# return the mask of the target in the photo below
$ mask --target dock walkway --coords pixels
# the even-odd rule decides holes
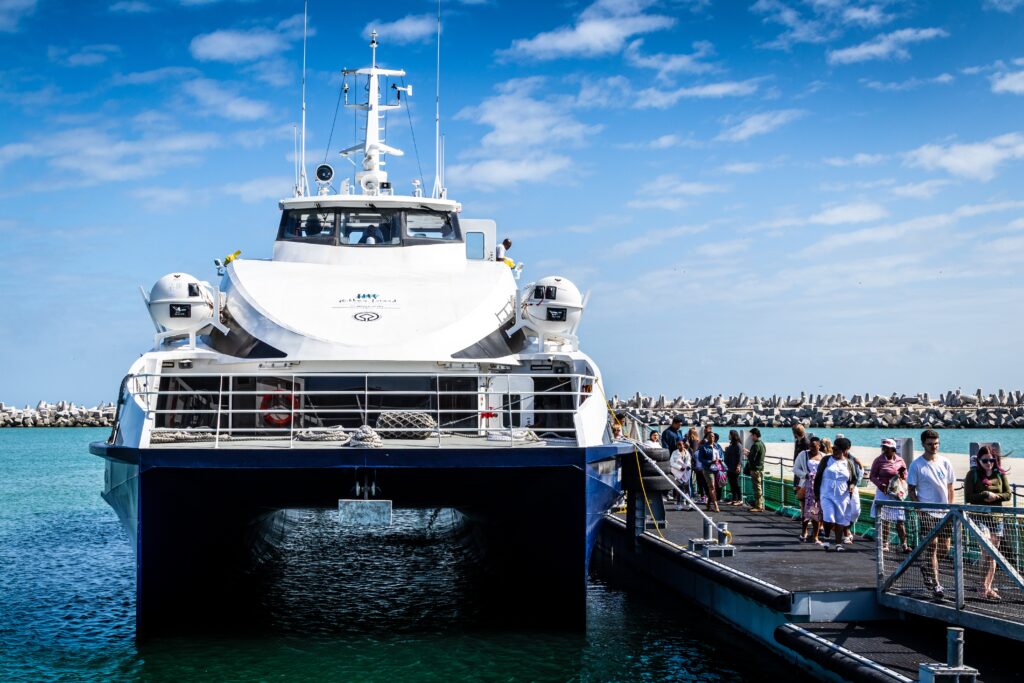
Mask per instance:
[[[722,506],[720,513],[711,513],[716,523],[727,523],[737,552],[732,557],[709,559],[687,550],[688,540],[703,536],[703,518],[695,511],[666,510],[667,529],[647,531],[633,540],[623,514],[610,515],[602,533],[597,563],[605,570],[643,576],[707,608],[713,614],[825,680],[895,682],[917,680],[920,663],[945,661],[945,623],[885,608],[877,603],[877,549],[873,540],[859,537],[839,553],[799,541],[800,522],[772,512],[753,513],[742,507]],[[981,681],[1024,681],[1024,672],[1012,656],[990,657],[992,650],[1009,654],[1019,649],[1019,642],[968,630],[965,664],[979,668]]]

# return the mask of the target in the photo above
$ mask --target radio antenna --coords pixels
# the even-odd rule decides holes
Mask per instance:
[[[440,130],[440,108],[439,104],[440,94],[440,47],[441,25],[441,0],[437,2],[437,32],[436,81],[435,110],[435,175],[432,193],[432,198],[441,198],[443,194],[441,141]]]
[[[306,63],[308,28],[308,0],[304,0],[304,21],[303,44],[302,75],[301,129],[300,170],[299,186],[300,196],[307,196],[309,192],[306,170],[305,152],[306,148]]]

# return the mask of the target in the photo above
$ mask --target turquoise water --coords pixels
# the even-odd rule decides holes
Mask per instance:
[[[700,613],[661,595],[623,590],[593,578],[588,589],[588,626],[586,634],[515,630],[482,615],[474,588],[474,570],[451,541],[416,538],[408,515],[396,514],[395,529],[387,533],[346,539],[343,546],[333,513],[308,511],[279,562],[263,571],[261,598],[244,630],[154,641],[138,647],[134,640],[134,558],[113,511],[99,497],[104,472],[101,460],[87,453],[87,442],[107,437],[107,429],[1,429],[0,444],[0,680],[231,681],[275,680],[400,681],[738,681],[777,678],[798,682],[803,675]],[[538,601],[543,602],[543,586],[537,586]]]

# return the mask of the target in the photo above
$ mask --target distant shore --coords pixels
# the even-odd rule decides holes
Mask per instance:
[[[1017,390],[1002,390],[986,395],[979,388],[971,395],[958,389],[933,397],[926,393],[911,395],[885,395],[859,394],[848,397],[838,394],[760,397],[741,394],[734,396],[719,395],[690,400],[681,396],[669,400],[664,394],[657,398],[636,394],[628,399],[612,398],[611,403],[615,410],[624,412],[646,424],[667,423],[671,416],[680,415],[686,424],[710,423],[720,427],[786,427],[801,423],[808,427],[829,428],[1024,428],[1024,392]]]
[[[28,406],[20,409],[0,402],[0,428],[70,427],[112,427],[116,410],[112,403],[105,403],[92,407],[80,406],[70,402],[62,401],[56,404],[51,404],[41,400],[34,409]]]

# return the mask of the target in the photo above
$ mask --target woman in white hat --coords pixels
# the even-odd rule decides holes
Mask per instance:
[[[904,521],[905,513],[903,508],[883,505],[885,502],[899,500],[890,492],[893,480],[900,478],[900,470],[906,471],[906,464],[897,451],[896,442],[889,437],[881,440],[881,453],[872,463],[869,476],[871,482],[877,487],[871,513],[873,519],[882,514],[881,537],[876,540],[882,544],[883,551],[888,551],[892,522],[895,522],[896,532],[901,544],[901,551],[905,553],[910,551],[907,541],[907,535]]]

